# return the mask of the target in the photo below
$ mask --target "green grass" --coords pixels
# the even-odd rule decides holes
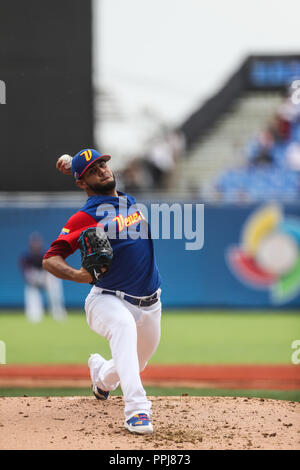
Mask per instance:
[[[243,390],[221,389],[207,389],[185,388],[171,388],[167,387],[163,388],[157,387],[149,387],[145,387],[148,396],[180,396],[187,393],[190,396],[211,396],[242,397],[246,397],[265,398],[281,400],[296,401],[300,401],[300,391],[256,390]],[[0,396],[11,397],[23,396],[25,395],[33,397],[34,396],[91,396],[91,390],[86,388],[44,389],[9,389],[2,388],[0,391]],[[118,396],[122,395],[121,390],[118,389],[110,394],[113,396]]]
[[[248,363],[265,364],[291,363],[291,344],[296,339],[300,339],[300,315],[286,311],[264,312],[198,311],[164,311],[162,319],[162,337],[157,351],[150,363],[173,364],[179,363],[224,364],[229,363],[244,364]],[[66,323],[57,323],[47,315],[41,324],[29,324],[23,313],[0,313],[0,339],[6,343],[6,364],[19,363],[86,363],[90,353],[99,352],[107,359],[111,356],[108,342],[91,331],[87,325],[84,313],[77,314],[69,313]]]

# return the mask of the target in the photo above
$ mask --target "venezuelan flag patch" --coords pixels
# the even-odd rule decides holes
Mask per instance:
[[[70,229],[64,228],[63,228],[60,234],[61,235],[67,235],[70,231]]]

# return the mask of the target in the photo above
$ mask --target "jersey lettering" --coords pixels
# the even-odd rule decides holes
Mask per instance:
[[[117,221],[119,231],[121,231],[126,227],[128,227],[143,220],[145,220],[145,218],[141,212],[137,210],[134,214],[130,215],[129,215],[125,217],[121,214],[120,214],[111,220],[113,221]]]

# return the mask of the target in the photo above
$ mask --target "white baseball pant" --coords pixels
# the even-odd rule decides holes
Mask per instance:
[[[32,284],[26,283],[24,290],[24,295],[25,313],[28,320],[35,323],[39,322],[43,319],[44,313],[44,307],[42,294],[42,290],[45,290],[47,294],[47,298],[50,312],[53,318],[58,321],[66,320],[67,313],[64,304],[64,299],[62,281],[51,274],[42,270],[36,270],[35,274],[33,269],[31,270],[30,277]],[[33,276],[34,273],[35,279]]]
[[[160,298],[154,305],[147,307],[138,307],[118,297],[101,293],[103,290],[94,286],[86,299],[85,306],[87,321],[91,330],[104,337],[109,341],[112,356],[111,360],[90,361],[90,369],[91,379],[94,385],[105,391],[114,391],[120,384],[125,404],[125,419],[127,420],[137,413],[145,413],[151,416],[151,401],[148,400],[140,378],[140,373],[146,366],[148,361],[157,349],[160,339],[161,304]],[[162,290],[158,289],[157,293],[159,298]]]

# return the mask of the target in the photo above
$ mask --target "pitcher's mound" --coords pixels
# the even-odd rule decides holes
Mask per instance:
[[[226,449],[300,449],[300,403],[264,399],[215,397],[150,397],[152,402],[154,434],[144,436],[129,433],[123,426],[123,410],[124,406],[122,397],[111,397],[105,402],[98,401],[93,397],[0,397],[0,449],[77,449],[150,450]]]

